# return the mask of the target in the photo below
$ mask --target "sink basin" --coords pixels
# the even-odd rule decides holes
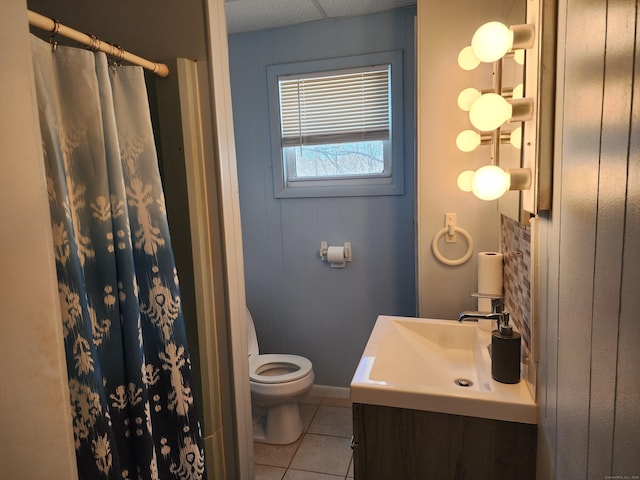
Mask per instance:
[[[517,422],[536,424],[536,407],[525,381],[511,385],[494,381],[491,377],[491,361],[487,347],[491,342],[491,332],[479,329],[476,323],[445,320],[387,316],[379,316],[357,368],[351,384],[351,401],[356,402]]]

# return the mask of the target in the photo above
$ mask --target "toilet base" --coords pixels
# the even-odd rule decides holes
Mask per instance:
[[[253,420],[254,440],[270,444],[282,445],[292,443],[299,439],[303,432],[304,428],[297,400],[266,408],[260,408],[262,415],[255,415]]]

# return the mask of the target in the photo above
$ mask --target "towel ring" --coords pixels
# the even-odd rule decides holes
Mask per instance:
[[[438,242],[440,237],[450,231],[450,227],[444,227],[435,234],[432,243],[432,250],[435,257],[442,263],[446,265],[455,266],[460,265],[466,262],[471,258],[473,251],[473,240],[470,234],[465,230],[459,227],[453,227],[453,233],[459,233],[466,238],[468,248],[466,252],[462,257],[453,260],[445,258],[440,252],[438,248]]]

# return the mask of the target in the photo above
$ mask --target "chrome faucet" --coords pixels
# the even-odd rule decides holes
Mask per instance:
[[[502,325],[507,325],[509,322],[509,313],[504,312],[504,301],[502,296],[494,295],[488,295],[477,293],[471,295],[478,298],[490,298],[491,300],[492,312],[468,311],[464,311],[459,314],[457,318],[458,322],[469,321],[475,321],[487,319],[490,320],[496,320],[499,328]]]

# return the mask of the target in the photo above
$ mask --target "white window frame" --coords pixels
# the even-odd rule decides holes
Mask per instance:
[[[357,196],[380,195],[404,195],[403,115],[402,108],[403,99],[402,90],[402,51],[393,51],[373,54],[268,66],[267,72],[271,135],[274,196],[278,198]],[[371,67],[385,64],[391,65],[391,95],[390,140],[384,141],[385,168],[383,173],[367,175],[351,175],[336,177],[296,177],[294,169],[288,168],[281,142],[280,102],[279,97],[279,78],[284,76],[317,72],[325,72],[355,68]]]

